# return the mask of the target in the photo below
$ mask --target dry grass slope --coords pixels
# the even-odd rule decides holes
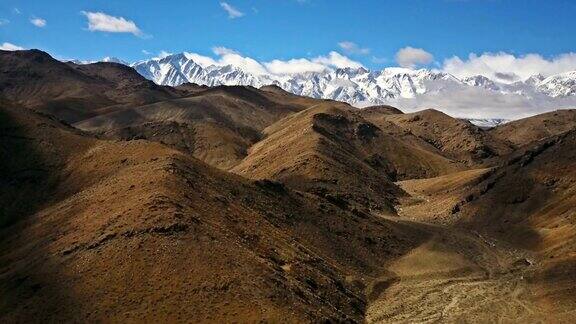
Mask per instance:
[[[472,167],[481,165],[488,160],[502,156],[512,152],[513,148],[507,141],[501,140],[490,135],[490,133],[466,121],[454,118],[435,110],[429,109],[414,113],[406,114],[396,114],[390,115],[385,119],[407,130],[441,151],[444,156]]]
[[[364,288],[382,269],[382,260],[393,259],[408,251],[419,238],[417,232],[367,214],[350,212],[316,196],[293,191],[276,182],[262,181],[253,182],[216,170],[189,156],[161,145],[144,141],[114,142],[93,139],[33,112],[6,103],[2,107],[2,153],[36,157],[31,165],[23,165],[2,159],[3,169],[10,180],[2,192],[13,192],[19,195],[1,195],[3,207],[10,200],[14,206],[24,206],[37,200],[36,209],[19,209],[19,218],[2,226],[0,238],[0,307],[3,321],[233,321],[318,321],[324,319],[335,321],[361,321],[366,307]],[[32,196],[39,183],[48,183],[40,198]],[[38,169],[44,171],[36,176],[31,172]]]
[[[509,142],[518,147],[540,140],[563,133],[572,129],[576,128],[576,110],[559,110],[515,121],[501,125],[491,130],[490,133],[495,137]]]

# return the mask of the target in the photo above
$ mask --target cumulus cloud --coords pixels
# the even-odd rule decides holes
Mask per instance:
[[[410,68],[414,68],[419,65],[423,65],[431,63],[434,60],[433,55],[424,50],[420,48],[414,48],[409,46],[399,50],[396,54],[396,61],[400,66]]]
[[[87,12],[83,11],[82,14],[86,16],[88,20],[88,29],[91,31],[97,31],[115,33],[131,33],[137,36],[141,37],[144,35],[137,25],[133,21],[125,19],[124,17],[117,17],[106,14],[102,12]]]
[[[232,65],[239,68],[246,72],[257,75],[267,74],[266,68],[260,63],[252,58],[243,56],[237,51],[224,47],[213,47],[212,52],[219,57],[215,59],[211,57],[202,55],[196,53],[184,52],[184,54],[187,58],[192,60],[203,67],[213,66],[211,65],[220,66]]]
[[[195,62],[203,67],[205,67],[213,65],[218,65],[218,64],[213,58],[201,55],[195,53],[191,53],[185,52],[184,54],[188,59],[192,59]]]
[[[212,50],[215,54],[220,56],[230,54],[240,54],[236,51],[225,47],[218,46],[220,47],[213,47]]]
[[[37,27],[41,28],[45,27],[47,23],[46,20],[41,18],[36,17],[31,19],[30,18],[30,22]]]
[[[502,52],[498,53],[486,53],[479,55],[472,53],[464,60],[456,56],[445,60],[442,69],[445,72],[450,73],[460,78],[478,75],[482,75],[503,82],[511,82],[526,79],[533,75],[540,74],[547,76],[564,72],[576,70],[576,53],[567,53],[548,59],[544,58],[538,54],[529,54],[521,56],[517,56],[507,53]],[[516,76],[512,79],[510,76]]]
[[[338,45],[345,53],[351,54],[355,54],[366,55],[370,53],[370,49],[368,48],[363,48],[359,46],[355,43],[350,41],[342,41],[344,42],[339,42]]]
[[[257,61],[249,57],[245,57],[234,51],[220,53],[220,58],[217,62],[218,65],[230,65],[238,67],[247,72],[252,74],[259,75],[266,74],[267,72],[266,68],[261,64]]]
[[[24,50],[24,48],[13,44],[11,43],[5,42],[1,44],[0,45],[0,50],[8,51],[23,50]]]
[[[326,56],[320,56],[310,59],[303,58],[291,59],[286,61],[280,60],[274,60],[269,62],[265,62],[264,65],[271,74],[291,74],[309,72],[321,72],[331,68],[344,68],[348,67],[353,68],[359,68],[364,66],[361,63],[354,61],[349,58],[338,53],[339,52],[332,51]]]
[[[532,97],[528,97],[516,94],[504,94],[496,91],[492,91],[479,87],[463,87],[459,89],[455,89],[448,94],[438,94],[430,93],[416,96],[415,98],[407,98],[391,99],[385,103],[398,107],[403,111],[410,112],[431,108],[442,111],[454,117],[465,118],[493,118],[518,119],[531,116],[542,113],[559,109],[566,109],[576,107],[576,97],[572,96],[564,97],[552,98],[542,94],[536,94]]]
[[[281,75],[311,72],[320,72],[334,68],[347,68],[345,67],[357,68],[364,67],[359,63],[339,53],[334,51],[324,56],[319,56],[312,58],[297,58],[286,60],[281,60],[277,59],[266,62],[260,62],[252,58],[243,55],[239,52],[229,48],[219,46],[211,49],[217,58],[201,55],[196,53],[184,52],[185,56],[203,67],[207,67],[212,65],[219,66],[231,65],[239,68],[246,72],[258,75],[268,74]],[[162,50],[161,55],[155,58],[162,58],[171,54]]]
[[[339,52],[331,51],[328,56],[320,56],[312,60],[313,62],[323,64],[331,67],[342,68],[350,67],[351,68],[360,68],[364,66],[361,63],[354,61],[347,57],[342,55]]]
[[[292,59],[284,61],[280,60],[275,60],[268,62],[264,63],[265,67],[273,74],[281,75],[282,74],[293,74],[309,72],[321,72],[327,69],[326,65],[320,63],[314,62],[304,58],[300,58],[298,59]]]
[[[161,59],[171,55],[173,54],[164,50],[161,50],[156,58]]]
[[[232,19],[238,18],[244,16],[244,13],[240,11],[231,5],[226,2],[221,2],[220,4],[223,9],[227,12],[229,18]]]

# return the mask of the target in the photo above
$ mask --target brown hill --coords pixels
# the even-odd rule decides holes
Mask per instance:
[[[576,209],[576,202],[574,194],[576,187],[576,131],[570,131],[560,135],[536,142],[515,153],[506,160],[503,165],[495,169],[491,174],[468,193],[467,201],[462,202],[463,209],[460,214],[468,223],[481,222],[485,229],[489,229],[496,233],[505,233],[508,239],[513,240],[530,247],[551,247],[546,245],[546,240],[552,238],[558,239],[560,235],[555,235],[556,231],[572,231],[576,236],[576,229],[571,229],[570,220]],[[563,235],[562,244],[567,243],[569,238]],[[575,236],[569,239],[576,242]]]
[[[560,311],[568,311],[576,306],[576,302],[573,297],[576,290],[576,211],[576,131],[572,130],[531,144],[511,156],[504,165],[496,169],[492,174],[469,191],[460,205],[460,225],[481,230],[486,233],[512,243],[516,246],[534,251],[537,257],[538,270],[530,281],[539,287],[538,295],[549,304],[552,309]]]
[[[380,116],[386,115],[403,114],[403,112],[399,109],[395,107],[387,105],[380,105],[376,106],[372,106],[364,108],[361,109],[361,115],[367,118],[371,116],[375,118],[382,117]]]
[[[576,130],[572,130],[572,112],[558,112],[512,123],[512,127],[487,131],[435,111],[405,114],[391,106],[380,106],[359,110],[343,103],[294,96],[275,86],[210,88],[189,84],[174,88],[153,86],[129,68],[114,64],[73,65],[61,63],[36,50],[1,55],[0,104],[0,322],[361,322],[573,322],[576,305],[576,205]],[[34,108],[82,119],[80,131]],[[223,169],[232,169],[230,174],[212,167],[197,158]],[[5,101],[3,95],[19,102]]]
[[[357,109],[345,104],[328,102],[288,116],[264,130],[265,138],[251,147],[248,156],[231,171],[256,179],[264,178],[275,179],[300,190],[308,191],[323,195],[334,195],[333,199],[340,199],[378,210],[392,210],[393,200],[402,193],[390,182],[398,177],[421,176],[428,174],[445,173],[459,169],[457,165],[449,160],[430,151],[400,141],[361,117]]]
[[[72,63],[65,63],[55,60],[46,53],[38,50],[28,50],[24,51],[0,51],[0,95],[20,105],[53,114],[60,119],[73,123],[98,114],[97,110],[102,108],[115,106],[138,105],[176,97],[182,94],[170,88],[158,86],[142,77],[133,69],[123,65],[114,63],[98,63],[86,65],[76,65]]]
[[[208,86],[195,84],[196,83],[184,83],[174,88],[183,91],[184,91],[190,94],[194,94],[205,90],[209,88]]]
[[[397,183],[411,196],[402,198],[398,207],[399,218],[407,224],[433,233],[431,239],[397,260],[393,261],[387,269],[397,275],[397,283],[385,291],[368,309],[367,318],[373,321],[400,321],[408,318],[415,321],[435,320],[453,322],[492,322],[502,320],[514,322],[549,322],[568,323],[573,321],[576,304],[576,228],[574,220],[576,207],[576,131],[573,130],[529,145],[505,158],[500,165],[493,168],[463,171],[429,179],[408,180]]]
[[[0,318],[2,322],[109,321],[266,321],[362,321],[367,301],[363,288],[380,273],[385,262],[406,252],[424,236],[413,237],[419,232],[358,211],[352,213],[316,196],[295,192],[273,181],[250,181],[215,169],[181,152],[147,141],[113,142],[94,139],[35,112],[3,102],[0,108],[2,190],[0,196],[3,221],[0,235]]]
[[[392,114],[382,118],[405,129],[437,148],[445,157],[471,165],[479,165],[487,159],[505,155],[512,151],[511,145],[507,142],[493,137],[486,131],[468,122],[451,117],[439,111],[429,109],[413,113],[405,114]]]
[[[493,136],[499,139],[508,141],[516,146],[520,146],[528,144],[532,142],[540,140],[557,135],[576,128],[576,110],[559,110],[530,117],[510,122],[494,128],[490,132]]]
[[[126,140],[135,139],[146,139],[164,143],[184,151],[214,166],[224,169],[229,169],[244,158],[249,147],[261,138],[261,131],[267,126],[287,115],[300,110],[317,102],[316,100],[283,93],[263,91],[251,87],[235,86],[222,86],[199,90],[189,97],[164,101],[140,107],[116,110],[75,124],[78,128],[100,134],[106,137]]]

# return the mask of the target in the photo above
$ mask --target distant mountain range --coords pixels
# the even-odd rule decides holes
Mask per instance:
[[[526,80],[510,83],[497,82],[481,75],[460,79],[448,73],[426,69],[387,68],[377,71],[370,71],[364,68],[345,68],[285,75],[265,74],[256,75],[248,72],[237,66],[204,65],[194,61],[191,55],[184,53],[179,53],[160,58],[156,58],[131,64],[140,74],[160,85],[176,86],[185,83],[213,86],[220,85],[248,85],[258,88],[262,86],[274,84],[290,92],[298,95],[342,101],[357,105],[376,104],[384,104],[392,99],[413,98],[425,94],[449,93],[469,87],[479,87],[504,94],[514,94],[528,97],[544,95],[552,98],[576,95],[576,71],[545,77],[541,75],[532,76]],[[107,57],[107,61],[122,62],[117,59]]]

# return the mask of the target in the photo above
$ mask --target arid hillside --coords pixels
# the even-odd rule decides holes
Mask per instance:
[[[99,63],[84,65],[79,65],[57,61],[46,53],[38,50],[27,51],[0,51],[0,96],[26,107],[32,108],[52,114],[62,120],[73,123],[99,114],[98,110],[111,107],[139,105],[181,96],[185,93],[172,88],[159,86],[141,76],[131,68],[115,63]]]
[[[280,183],[267,180],[253,182],[215,169],[183,153],[158,144],[142,141],[120,142],[97,140],[38,113],[4,102],[1,109],[1,153],[14,159],[2,159],[2,222],[0,246],[0,307],[3,321],[95,321],[106,320],[129,321],[321,321],[361,321],[367,304],[364,290],[382,270],[382,261],[399,257],[423,238],[418,232],[362,212],[351,212],[317,196],[293,191]]]
[[[512,147],[508,142],[492,136],[486,131],[474,125],[469,122],[451,117],[439,111],[429,109],[418,112],[406,114],[391,114],[384,119],[393,123],[407,130],[438,149],[447,157],[468,165],[472,167],[480,165],[490,159],[508,154],[512,151]]]
[[[521,146],[556,135],[557,135],[576,128],[576,110],[559,110],[510,122],[499,126],[491,130],[490,133],[497,138],[508,141],[517,146]]]
[[[571,131],[536,142],[516,152],[499,167],[494,169],[489,176],[469,191],[466,201],[461,203],[460,222],[468,224],[482,223],[485,230],[490,230],[524,246],[543,249],[552,254],[551,240],[561,245],[574,241],[576,233],[572,227],[572,218],[576,216],[576,202],[574,194],[576,187],[576,131]]]
[[[322,101],[296,96],[283,92],[278,92],[271,88],[260,90],[254,88],[237,86],[239,87],[219,87],[197,90],[183,98],[163,101],[148,105],[124,109],[116,109],[110,112],[75,124],[78,128],[96,133],[108,138],[129,140],[134,139],[146,139],[166,144],[184,151],[214,166],[224,169],[228,169],[236,165],[246,154],[249,147],[261,139],[263,129],[281,118]]]
[[[411,197],[403,199],[399,210],[400,217],[421,224],[434,224],[445,231],[470,234],[473,239],[490,249],[493,256],[485,255],[479,264],[485,271],[494,272],[487,281],[475,279],[475,289],[465,283],[471,278],[444,290],[459,300],[457,309],[453,309],[454,314],[480,320],[507,318],[514,322],[520,321],[571,322],[576,304],[574,293],[576,289],[576,254],[576,229],[574,220],[576,208],[575,192],[576,188],[576,132],[570,131],[535,142],[515,152],[493,168],[466,171],[429,179],[409,180],[398,183]],[[467,310],[463,297],[471,295],[476,296],[476,300],[483,306]],[[503,295],[512,294],[497,304],[488,301],[493,294]],[[475,252],[464,259],[475,259],[483,253]],[[459,251],[461,242],[454,242],[455,246],[448,249]],[[436,300],[439,309],[446,308],[440,300]],[[445,263],[439,269],[445,269],[451,263]],[[464,248],[458,255],[469,254]],[[430,286],[428,291],[434,291],[438,287]],[[425,259],[429,252],[420,252]],[[423,267],[434,274],[433,268]],[[412,258],[403,262],[416,262]],[[489,317],[490,308],[495,314]]]
[[[539,287],[539,296],[550,304],[550,308],[565,312],[576,310],[574,295],[576,288],[576,213],[576,132],[572,130],[553,137],[536,142],[516,153],[501,167],[497,169],[487,178],[470,191],[467,197],[468,203],[462,203],[459,223],[469,228],[476,228],[509,242],[516,246],[534,251],[538,254],[539,270],[530,281]]]
[[[0,322],[7,322],[243,322],[495,323],[573,323],[576,315],[576,121],[573,111],[556,111],[485,130],[433,109],[407,114],[392,106],[378,106],[360,109],[341,102],[295,96],[275,86],[262,87],[182,85],[174,88],[158,86],[138,75],[132,68],[116,63],[75,64],[59,62],[42,51],[0,51],[0,296]]]
[[[281,181],[291,187],[345,201],[352,201],[363,207],[378,210],[393,210],[395,198],[403,194],[392,182],[398,178],[411,177],[424,177],[429,174],[442,174],[457,170],[460,166],[436,153],[433,148],[428,150],[390,135],[384,130],[362,118],[357,109],[343,103],[323,103],[289,116],[270,126],[264,130],[265,138],[251,147],[248,156],[236,167],[232,171],[247,177],[257,179],[267,178]]]

